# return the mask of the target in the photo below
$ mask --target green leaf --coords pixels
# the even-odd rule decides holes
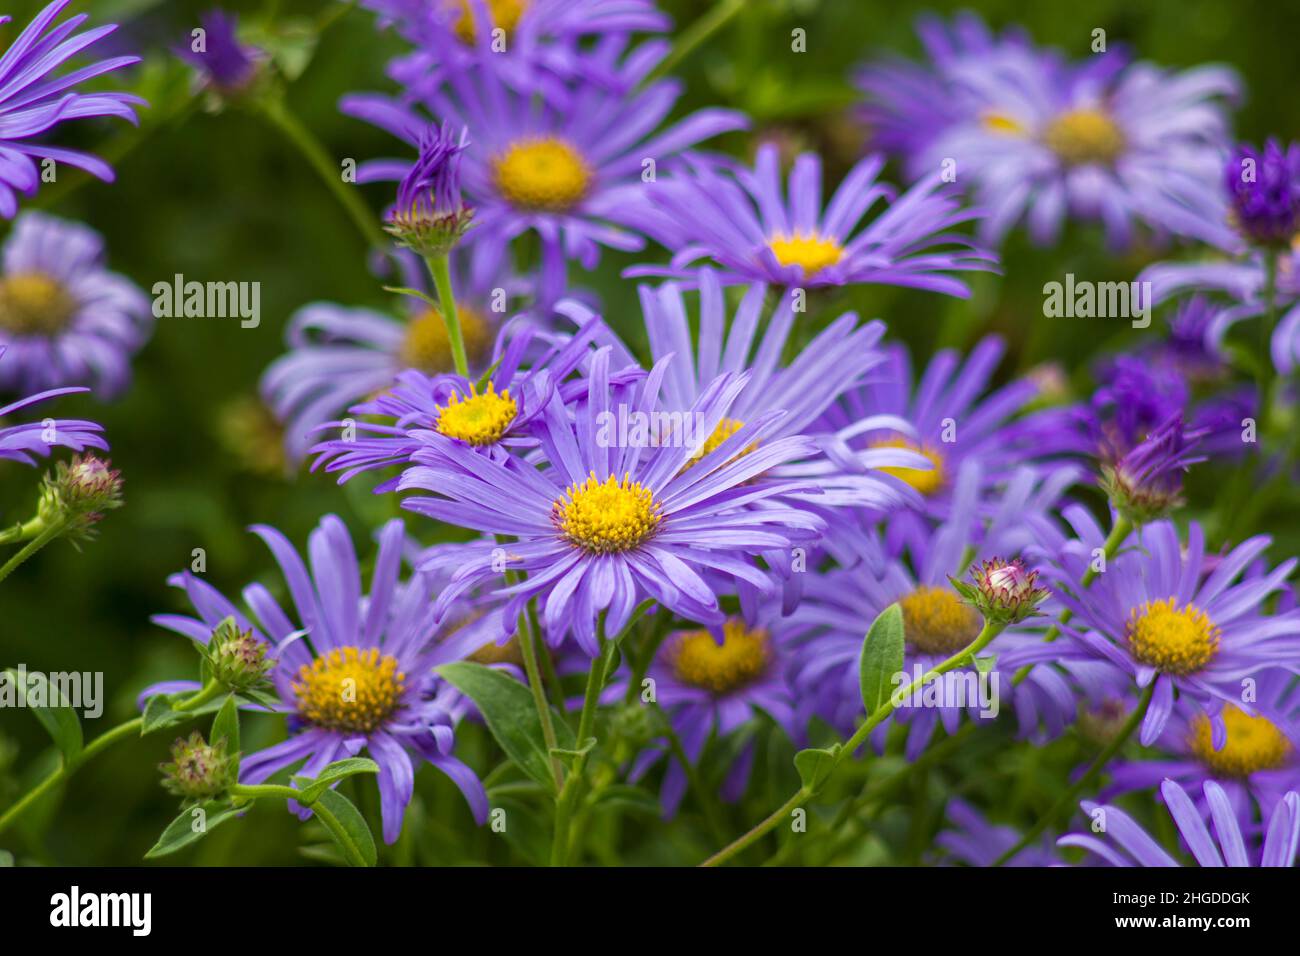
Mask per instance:
[[[975,657],[973,663],[978,673],[983,674],[991,673],[996,665],[997,655],[986,655]]]
[[[859,670],[861,695],[867,715],[871,715],[890,699],[895,676],[902,672],[904,667],[904,623],[901,607],[896,603],[889,606],[877,616],[864,639],[860,655]]]
[[[302,790],[301,802],[309,804],[317,800],[321,793],[337,782],[353,775],[365,773],[378,774],[379,767],[372,759],[356,757],[336,761],[328,765],[314,778],[299,776],[293,778]]]
[[[70,763],[82,752],[83,735],[79,717],[67,701],[60,688],[50,683],[46,675],[36,672],[21,672],[13,667],[4,671],[5,683],[10,683],[16,690],[20,705],[30,708],[49,734],[63,756],[65,763]]]
[[[171,698],[167,695],[159,694],[148,699],[142,719],[141,732],[142,736],[163,728],[182,722],[188,717],[186,713],[174,711],[171,705]]]
[[[547,749],[531,692],[526,686],[501,671],[471,662],[462,661],[444,665],[437,669],[439,674],[472,699],[481,711],[489,729],[506,754],[533,779],[553,789],[554,785]],[[555,725],[557,741],[561,749],[574,750],[573,734],[564,723]]]
[[[827,749],[806,749],[795,753],[794,762],[804,788],[814,793],[818,793],[829,776],[841,748],[839,743]]]
[[[382,286],[383,290],[397,294],[417,297],[433,307],[437,308],[441,305],[436,299],[431,297],[422,291],[418,289],[408,287],[392,286]]]
[[[565,761],[566,765],[572,766],[577,759],[584,756],[592,750],[597,745],[597,738],[593,737],[588,737],[581,747],[574,749],[568,749],[556,747],[549,750],[550,754]]]
[[[375,866],[377,859],[377,851],[373,837],[359,810],[345,797],[336,791],[325,788],[318,796],[315,805],[323,807],[337,819],[343,831],[341,835],[326,827],[331,836],[344,854],[344,858],[354,865]]]
[[[238,754],[240,747],[240,732],[237,702],[234,695],[227,695],[213,722],[209,739],[210,744],[215,745],[224,738],[226,742],[226,753],[232,755]]]
[[[145,855],[146,859],[169,855],[201,839],[217,826],[242,812],[244,808],[237,808],[224,801],[209,801],[200,805],[186,809],[167,826],[157,842]]]

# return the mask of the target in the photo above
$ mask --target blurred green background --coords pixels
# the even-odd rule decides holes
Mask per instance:
[[[123,76],[154,103],[137,131],[118,121],[83,121],[61,132],[61,142],[91,149],[114,161],[117,183],[82,182],[74,170],[30,206],[90,224],[106,238],[111,267],[144,287],[182,272],[187,279],[261,282],[262,325],[244,330],[235,319],[163,319],[135,363],[135,384],[115,405],[82,398],[61,402],[57,414],[102,420],[126,482],[127,505],[103,521],[101,537],[81,552],[57,541],[0,587],[0,661],[43,671],[103,671],[109,700],[103,717],[86,725],[90,737],[130,715],[136,693],[151,681],[192,676],[196,659],[183,640],[149,624],[148,615],[185,607],[164,579],[205,548],[208,580],[231,596],[254,578],[282,588],[266,550],[244,528],[255,521],[275,524],[299,544],[324,512],[343,514],[362,548],[376,509],[385,507],[320,475],[279,476],[266,453],[275,445],[246,410],[263,368],[282,351],[285,320],[297,308],[316,299],[388,309],[393,302],[367,270],[363,238],[300,155],[257,115],[235,109],[212,113],[190,94],[191,74],[169,54],[212,4],[175,0],[112,0],[71,6],[100,22],[122,23],[112,47],[142,53],[147,63]],[[720,103],[750,112],[758,135],[823,152],[831,183],[860,155],[863,134],[850,113],[856,96],[846,78],[854,64],[885,51],[919,54],[910,5],[856,0],[750,0],[742,14],[688,58],[676,72],[686,86],[677,112]],[[1101,0],[1087,4],[929,4],[939,14],[970,6],[997,28],[1019,22],[1039,41],[1084,56],[1094,27],[1159,63],[1180,67],[1221,60],[1240,70],[1248,93],[1236,118],[1240,137],[1294,137],[1300,128],[1294,39],[1300,32],[1300,6],[1203,0]],[[1070,271],[1130,279],[1147,258],[1108,259],[1092,231],[1075,230],[1054,250],[1034,250],[1017,237],[1005,249],[1005,277],[978,277],[971,302],[878,287],[853,290],[834,304],[886,319],[892,332],[924,356],[940,345],[967,347],[988,330],[1004,333],[1011,343],[1002,376],[1057,359],[1085,389],[1090,358],[1102,351],[1132,348],[1141,334],[1126,327],[1041,320],[1042,284]],[[170,737],[162,734],[118,746],[81,770],[68,790],[0,839],[21,863],[135,864],[177,810],[157,782]],[[338,160],[400,154],[387,134],[337,113],[337,100],[351,90],[392,90],[382,67],[403,45],[393,34],[377,34],[371,13],[350,8],[324,32],[306,70],[289,88],[288,104]],[[457,863],[518,860],[497,837],[475,828],[458,793],[427,767],[418,777],[423,812],[390,860]],[[320,839],[281,812],[266,806],[171,860],[199,864],[290,864],[304,860],[299,849]],[[47,741],[29,713],[0,711],[0,807],[6,806],[48,767]],[[658,839],[625,842],[625,861],[691,861],[710,844],[689,813],[667,832],[636,816]],[[600,292],[612,322],[631,333],[639,321],[633,287],[618,272],[641,257],[606,254],[598,274],[574,279]],[[39,472],[0,462],[0,521],[25,519],[34,503]],[[735,812],[732,824],[755,819],[793,777],[780,742],[761,764],[751,806]],[[337,3],[224,3],[249,26],[318,18]],[[489,743],[476,727],[460,734],[462,755],[481,771],[490,766]],[[278,722],[252,717],[245,728],[245,749],[275,741]],[[694,0],[665,2],[681,32],[710,5]],[[15,21],[0,29],[7,44],[40,4],[6,4]],[[1003,771],[1047,781],[1061,777],[1041,760],[1026,770],[1015,757]],[[384,186],[358,187],[375,213],[390,199]],[[756,137],[736,135],[718,145],[742,155],[752,150]],[[790,53],[790,30],[806,29],[808,53]],[[367,812],[376,811],[372,782],[357,791]],[[958,755],[952,775],[978,754]],[[1295,546],[1296,529],[1281,528]]]

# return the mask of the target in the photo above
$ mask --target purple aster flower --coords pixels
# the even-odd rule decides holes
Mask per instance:
[[[17,193],[34,196],[41,180],[41,172],[33,158],[72,165],[110,183],[114,177],[110,165],[91,155],[33,140],[66,120],[100,116],[117,116],[136,123],[133,105],[146,105],[141,98],[125,93],[82,93],[73,91],[75,85],[140,61],[138,56],[121,56],[99,61],[56,77],[53,72],[82,51],[117,29],[112,24],[73,34],[88,17],[82,13],[52,27],[54,21],[71,0],[55,0],[43,8],[0,57],[0,214],[11,219],[18,208]],[[11,20],[5,15],[0,23]]]
[[[433,609],[430,577],[416,572],[404,584],[399,580],[406,537],[401,520],[388,521],[378,532],[379,549],[368,594],[363,594],[359,563],[347,530],[337,516],[327,515],[309,537],[310,571],[290,542],[278,530],[261,524],[250,529],[267,543],[282,571],[297,615],[294,621],[264,586],[253,582],[242,591],[251,618],[209,584],[187,571],[169,578],[169,583],[184,590],[197,615],[157,614],[152,621],[204,646],[226,617],[267,645],[276,663],[268,675],[291,726],[287,740],[242,758],[240,782],[257,784],[304,759],[298,774],[314,778],[328,763],[367,751],[378,765],[384,842],[397,840],[414,787],[414,759],[428,762],[447,775],[461,790],[479,824],[487,818],[487,796],[475,773],[454,755],[454,727],[464,708],[461,696],[432,673],[437,665],[462,658],[483,644],[484,632],[471,628],[444,634],[442,616]],[[140,703],[155,694],[197,689],[194,682],[170,682],[145,690]],[[342,694],[345,679],[354,681],[354,695]]]
[[[149,336],[154,323],[148,297],[128,279],[106,269],[102,238],[89,227],[31,211],[19,217],[0,251],[3,273],[0,277],[0,346],[9,352],[9,360],[0,367],[0,389],[14,393],[73,384],[92,386],[103,398],[118,394],[130,380],[130,358]]]
[[[588,270],[597,266],[601,246],[634,251],[643,248],[642,228],[644,192],[641,179],[649,161],[660,167],[680,151],[723,132],[744,128],[748,122],[739,112],[717,109],[701,110],[656,134],[682,91],[677,81],[660,80],[628,94],[587,86],[576,88],[570,101],[537,103],[532,96],[510,89],[493,69],[478,60],[424,97],[423,104],[439,121],[470,128],[473,140],[462,159],[464,190],[475,211],[475,228],[468,238],[476,272],[491,271],[503,261],[511,241],[526,231],[536,231],[542,243],[541,299],[551,303],[565,288],[567,259],[575,260]],[[414,146],[427,124],[413,108],[387,97],[367,94],[346,96],[339,106],[344,112],[380,126]],[[358,182],[402,179],[410,164],[386,159],[361,165]],[[629,89],[644,80],[659,57],[633,51],[619,67]]]
[[[467,131],[462,129],[458,137],[446,124],[441,128],[431,125],[420,134],[418,159],[399,183],[395,207],[388,213],[387,228],[401,244],[426,257],[445,255],[460,239],[472,223],[473,210],[463,204],[460,191],[459,174],[460,157],[468,145]]]
[[[1020,520],[1028,502],[1040,491],[1040,477],[1027,468],[1014,478],[1002,499],[999,515],[987,523],[976,518],[974,493],[980,484],[977,462],[967,462],[958,478],[958,504],[951,519],[896,556],[877,544],[854,566],[804,576],[802,602],[778,629],[798,647],[793,677],[801,711],[817,715],[846,733],[854,727],[862,711],[858,664],[863,638],[878,615],[894,602],[901,604],[907,641],[903,676],[910,681],[973,642],[984,624],[980,614],[963,600],[949,580],[966,574],[973,557],[985,553],[1019,554],[1027,542]],[[1029,696],[1032,688],[1011,690],[1010,673],[999,667],[983,675],[968,670],[934,683],[935,699],[913,694],[872,735],[873,746],[882,747],[890,725],[897,720],[908,727],[905,754],[910,761],[924,752],[940,722],[950,735],[958,729],[963,713],[978,721],[996,718],[1003,692],[1025,697],[1028,707],[1041,702],[1041,696]],[[990,644],[989,653],[999,656],[1022,625],[1013,625]],[[1072,719],[1077,707],[1077,692],[1072,690],[1057,725]],[[1042,715],[1036,712],[1022,716],[1025,729],[1036,727]]]
[[[1260,153],[1249,144],[1238,144],[1224,171],[1224,184],[1230,198],[1232,222],[1248,241],[1265,246],[1288,246],[1295,235],[1300,214],[1300,145],[1293,143],[1284,151],[1276,140],[1269,139]]]
[[[646,673],[654,688],[655,702],[663,709],[691,765],[698,764],[709,741],[731,737],[762,714],[768,716],[799,746],[804,737],[795,713],[793,697],[786,676],[790,651],[773,625],[777,617],[775,606],[769,606],[761,624],[752,626],[738,618],[728,618],[717,635],[709,629],[679,630],[670,633]],[[732,755],[721,790],[722,799],[735,802],[742,795],[749,781],[755,754],[755,742],[750,738]],[[665,818],[674,816],[687,787],[687,773],[678,760],[669,760],[659,797]],[[632,763],[627,779],[636,783],[656,762],[672,753],[667,741],[645,748]],[[612,683],[605,694],[609,700],[621,700],[628,690],[625,681]]]
[[[1300,614],[1289,612],[1267,615],[1263,608],[1270,595],[1280,589],[1298,562],[1291,558],[1270,572],[1240,578],[1247,566],[1262,555],[1271,540],[1265,536],[1253,537],[1214,562],[1204,554],[1204,533],[1199,523],[1191,523],[1185,549],[1172,522],[1158,521],[1138,529],[1134,548],[1121,552],[1087,588],[1072,592],[1091,564],[1092,552],[1085,546],[1064,548],[1057,558],[1060,572],[1053,575],[1056,598],[1075,615],[1063,629],[1070,639],[1056,642],[1051,649],[1056,659],[1106,659],[1130,675],[1141,689],[1154,685],[1152,699],[1139,734],[1143,744],[1151,745],[1164,730],[1172,715],[1176,695],[1197,705],[1210,719],[1216,748],[1226,740],[1223,706],[1240,703],[1244,681],[1270,667],[1280,667],[1300,674]]]
[[[931,135],[912,138],[901,143],[914,149],[904,157],[910,176],[929,177],[955,161],[958,181],[973,184],[974,196],[987,215],[981,225],[981,239],[996,245],[1022,218],[1036,243],[1055,243],[1066,217],[1101,222],[1113,247],[1128,247],[1139,224],[1159,235],[1170,233],[1230,243],[1224,198],[1217,188],[1227,147],[1225,101],[1236,97],[1240,83],[1232,70],[1214,65],[1174,73],[1146,63],[1131,63],[1117,48],[1071,64],[1058,51],[1035,49],[1016,42],[1002,42],[992,56],[980,56],[978,44],[970,53],[948,57],[929,71],[942,82],[946,115],[961,114]],[[875,92],[884,99],[876,108],[897,117],[911,100],[910,86],[882,84]]]
[[[934,843],[955,861],[968,866],[991,867],[1006,852],[1019,843],[1021,834],[1012,826],[992,824],[975,806],[955,797],[948,803],[945,814],[951,826],[936,836]],[[1039,841],[1024,848],[1009,859],[1005,865],[1013,867],[1042,867],[1058,865],[1060,861],[1049,838],[1045,836]]]
[[[245,89],[254,77],[263,54],[256,48],[240,44],[236,33],[237,17],[220,9],[215,9],[202,14],[200,21],[203,32],[203,49],[196,50],[192,39],[175,50],[176,54],[199,70],[205,84],[223,93],[234,93]]]
[[[387,72],[416,98],[447,80],[448,76],[486,62],[517,90],[531,93],[540,83],[548,93],[564,96],[565,81],[580,81],[627,89],[617,70],[608,69],[607,61],[580,48],[593,38],[600,47],[623,42],[630,33],[667,31],[672,21],[649,0],[364,0],[363,5],[379,13],[381,25],[391,26],[414,47],[411,53],[394,59]]]
[[[1198,864],[1203,867],[1290,867],[1294,865],[1300,838],[1300,793],[1290,791],[1272,812],[1263,840],[1249,839],[1241,832],[1227,796],[1217,782],[1205,781],[1203,790],[1213,828],[1212,836],[1205,817],[1180,785],[1167,779],[1161,786],[1161,793],[1182,840]],[[1084,801],[1080,806],[1091,819],[1104,821],[1104,839],[1089,833],[1070,834],[1059,839],[1058,846],[1082,848],[1096,855],[1111,866],[1174,867],[1182,865],[1124,811],[1117,807]]]
[[[888,448],[901,448],[921,454],[933,467],[882,467],[896,483],[912,487],[924,499],[920,515],[940,522],[952,514],[954,481],[966,461],[978,462],[986,486],[979,498],[993,500],[993,493],[1019,466],[1040,465],[1067,484],[1078,476],[1075,466],[1054,460],[1064,452],[1077,452],[1069,431],[1061,426],[1061,413],[1051,409],[1021,416],[1039,392],[1039,385],[1027,379],[1012,382],[981,398],[1005,350],[1001,340],[990,336],[979,343],[963,364],[957,351],[940,350],[918,381],[914,378],[907,352],[901,345],[887,348],[887,362],[865,385],[849,392],[829,410],[821,426],[836,435],[839,446],[830,449],[840,459]],[[888,530],[891,551],[909,537],[928,535],[928,525],[917,516],[902,514],[891,520]],[[875,424],[883,414],[902,420],[911,429],[879,427]]]
[[[647,596],[685,619],[714,627],[725,620],[716,593],[701,574],[745,580],[764,593],[775,590],[769,575],[752,564],[753,555],[805,545],[825,529],[820,519],[803,510],[768,501],[807,486],[792,482],[749,483],[771,467],[812,454],[813,442],[801,437],[771,438],[780,416],[769,414],[747,422],[717,448],[693,462],[695,445],[681,440],[614,448],[599,425],[613,408],[623,406],[648,418],[669,365],[661,361],[648,375],[622,384],[609,376],[609,349],[600,349],[591,363],[586,400],[569,409],[556,393],[534,426],[548,467],[544,470],[514,458],[504,463],[451,443],[415,454],[417,465],[402,474],[399,490],[427,490],[432,496],[404,498],[402,506],[443,522],[516,539],[503,547],[509,568],[529,574],[527,580],[496,592],[511,599],[505,616],[512,621],[530,598],[538,597],[547,640],[556,645],[570,632],[589,655],[597,652],[596,618],[603,613],[607,635],[620,634],[638,603]],[[746,386],[745,376],[721,375],[690,410],[704,435],[713,433]],[[464,561],[439,603],[453,601],[460,591],[499,576],[498,549],[487,542],[465,546]]]
[[[67,447],[79,452],[87,448],[108,449],[108,444],[102,436],[103,428],[97,423],[85,420],[46,418],[40,422],[0,426],[0,459],[35,465],[34,456],[47,457],[55,446]],[[0,422],[5,421],[15,413],[46,400],[64,395],[90,391],[84,387],[63,387],[39,392],[0,407]],[[7,351],[4,346],[0,346],[0,369]]]
[[[675,254],[668,266],[645,265],[626,270],[626,275],[667,275],[690,279],[701,259],[720,265],[723,283],[768,282],[779,285],[816,287],[876,283],[919,288],[964,297],[970,295],[966,285],[948,273],[974,270],[995,271],[997,259],[952,228],[977,217],[936,174],[896,196],[892,187],[877,180],[885,158],[871,155],[855,165],[822,211],[822,162],[816,154],[804,153],[795,158],[786,196],[781,187],[778,148],[770,143],[759,148],[753,171],[709,157],[691,157],[686,170],[642,188],[655,208],[645,210],[645,229]],[[861,229],[862,218],[882,200],[885,209]]]
[[[595,332],[593,324],[530,359],[527,370],[522,367],[536,340],[536,329],[524,324],[508,328],[499,345],[485,388],[452,373],[433,377],[412,369],[400,374],[395,385],[371,401],[351,408],[352,416],[388,419],[392,425],[363,420],[354,423],[363,436],[323,441],[311,450],[319,454],[312,469],[324,466],[327,472],[341,471],[340,484],[360,473],[396,464],[411,465],[417,452],[453,442],[503,461],[513,453],[539,446],[529,427],[544,410],[556,388],[584,360]],[[376,493],[393,490],[389,482],[375,488]],[[586,387],[576,381],[569,388]]]
[[[1192,386],[1217,384],[1228,375],[1229,367],[1227,358],[1219,342],[1215,340],[1219,308],[1205,296],[1195,295],[1182,301],[1169,317],[1166,337],[1146,350],[1148,358],[1174,369]]]
[[[338,417],[351,406],[393,386],[402,370],[415,369],[434,374],[450,370],[453,365],[450,347],[441,313],[434,305],[407,297],[408,316],[402,320],[366,308],[351,308],[330,303],[312,303],[293,313],[286,327],[286,342],[290,350],[267,368],[261,380],[262,395],[277,417],[286,423],[286,450],[295,461],[302,458],[319,437],[314,431]],[[469,269],[462,253],[451,257],[458,313],[471,371],[486,371],[495,355],[508,295],[523,295],[526,284],[514,279],[503,284],[496,275],[481,275]],[[412,257],[403,260],[404,272],[416,289],[423,280]]]
[[[1222,747],[1214,747],[1209,719],[1195,708],[1176,706],[1174,716],[1154,745],[1168,756],[1158,759],[1116,761],[1109,769],[1113,783],[1101,796],[1106,800],[1117,794],[1155,787],[1167,778],[1197,788],[1210,779],[1220,784],[1244,833],[1255,833],[1289,791],[1300,788],[1300,695],[1294,675],[1285,670],[1271,669],[1260,675],[1251,692],[1252,701],[1225,705],[1223,714],[1227,737]]]

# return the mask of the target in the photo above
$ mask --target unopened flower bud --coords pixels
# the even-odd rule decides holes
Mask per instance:
[[[1017,623],[1034,614],[1038,605],[1048,596],[1048,589],[1038,585],[1038,572],[1027,569],[1020,559],[1008,561],[993,557],[971,569],[972,584],[950,579],[960,594],[982,614],[985,620],[1005,625]]]
[[[396,203],[389,214],[385,228],[399,243],[425,258],[443,257],[455,247],[472,223],[473,209],[464,204],[461,198],[459,180],[460,155],[468,144],[465,130],[457,137],[453,135],[449,126],[431,126],[420,138],[418,159],[399,185]]]
[[[92,454],[75,455],[69,462],[58,462],[53,472],[45,475],[38,512],[44,522],[68,521],[68,533],[86,536],[93,525],[103,518],[103,513],[121,506],[123,482],[119,471],[111,467],[111,463]]]
[[[172,762],[159,765],[164,777],[163,784],[168,791],[189,801],[203,800],[223,794],[234,782],[233,762],[226,750],[225,739],[209,745],[201,733],[195,731],[186,739],[177,739],[172,748]]]
[[[275,661],[267,659],[268,644],[254,636],[251,630],[241,631],[233,618],[227,618],[220,623],[214,631],[207,646],[207,654],[213,678],[229,690],[238,692],[254,687],[263,681],[267,672],[274,667]]]
[[[1204,429],[1193,430],[1185,427],[1181,413],[1175,413],[1149,434],[1143,442],[1116,460],[1102,463],[1102,486],[1118,512],[1133,523],[1142,524],[1165,517],[1182,503],[1182,476],[1189,466],[1205,458],[1193,454],[1200,439],[1205,433]]]

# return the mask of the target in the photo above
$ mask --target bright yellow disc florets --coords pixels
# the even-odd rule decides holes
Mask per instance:
[[[713,635],[705,629],[677,635],[667,650],[676,678],[683,683],[721,695],[751,683],[764,675],[771,659],[771,648],[767,631],[763,629],[749,630],[740,619],[730,619],[724,624],[724,643],[718,644]]]
[[[768,245],[780,266],[799,265],[807,276],[812,276],[823,269],[838,263],[844,255],[844,249],[835,240],[821,236],[816,231],[805,234],[797,232],[790,235],[779,233],[773,234]]]
[[[528,5],[528,0],[486,0],[487,9],[493,29],[502,29],[508,37],[516,27]],[[473,45],[477,35],[475,19],[468,0],[459,0],[460,13],[453,26],[454,31],[459,39],[467,45]]]
[[[493,177],[498,191],[514,206],[527,210],[561,212],[569,210],[584,198],[592,182],[592,172],[582,154],[571,144],[557,137],[549,136],[517,140],[493,160]]]
[[[400,347],[398,357],[404,367],[417,369],[429,373],[439,373],[451,370],[454,364],[450,342],[441,311],[434,307],[430,308],[409,320],[404,338]],[[467,357],[472,362],[486,354],[492,345],[492,334],[488,325],[478,311],[457,303],[457,314]]]
[[[946,480],[946,476],[941,455],[929,446],[919,446],[903,438],[893,438],[872,443],[872,448],[903,448],[917,453],[925,457],[933,464],[933,468],[929,470],[914,468],[887,466],[878,470],[900,479],[924,496],[929,496],[942,488]]]
[[[709,454],[718,448],[743,427],[744,422],[735,419],[723,418],[695,455],[688,459],[682,470],[684,471],[692,467]],[[730,461],[734,461],[751,453],[758,448],[758,443],[754,442],[741,449]]]
[[[661,520],[660,505],[649,490],[625,475],[620,483],[612,474],[603,483],[598,481],[594,471],[584,483],[569,487],[562,498],[555,502],[552,509],[552,518],[562,536],[574,545],[594,554],[604,554],[624,552],[638,547],[654,534]]]
[[[487,390],[480,395],[472,386],[470,396],[463,398],[454,392],[445,406],[440,407],[435,427],[438,432],[448,437],[460,440],[474,446],[486,446],[498,442],[516,418],[518,407],[506,388],[499,393],[495,392],[493,383],[489,382]]]
[[[39,272],[23,272],[0,278],[0,328],[19,336],[36,335],[52,335],[62,330],[76,313],[77,302],[60,282],[47,274]]]
[[[1191,603],[1179,608],[1175,597],[1168,600],[1148,602],[1132,611],[1126,630],[1127,642],[1134,657],[1140,662],[1156,668],[1160,672],[1177,675],[1186,675],[1200,670],[1214,658],[1220,646],[1220,629],[1204,612]]]
[[[334,650],[301,668],[293,685],[299,714],[303,719],[319,727],[353,733],[369,733],[382,726],[398,709],[405,686],[405,676],[398,668],[398,660],[373,648],[363,650],[350,646]]]
[[[1285,735],[1269,720],[1262,716],[1252,717],[1233,705],[1226,705],[1222,713],[1227,733],[1226,741],[1222,749],[1214,750],[1210,719],[1203,715],[1196,718],[1189,743],[1194,755],[1215,774],[1222,777],[1246,777],[1256,772],[1280,767],[1289,755],[1291,745]]]
[[[922,585],[899,601],[903,616],[905,639],[919,651],[931,654],[951,654],[969,645],[980,633],[983,622],[978,612],[962,602],[956,592],[947,588]]]
[[[1114,120],[1100,110],[1086,108],[1068,111],[1057,117],[1045,130],[1043,136],[1044,143],[1066,164],[1111,163],[1122,153],[1126,145],[1123,133]]]

